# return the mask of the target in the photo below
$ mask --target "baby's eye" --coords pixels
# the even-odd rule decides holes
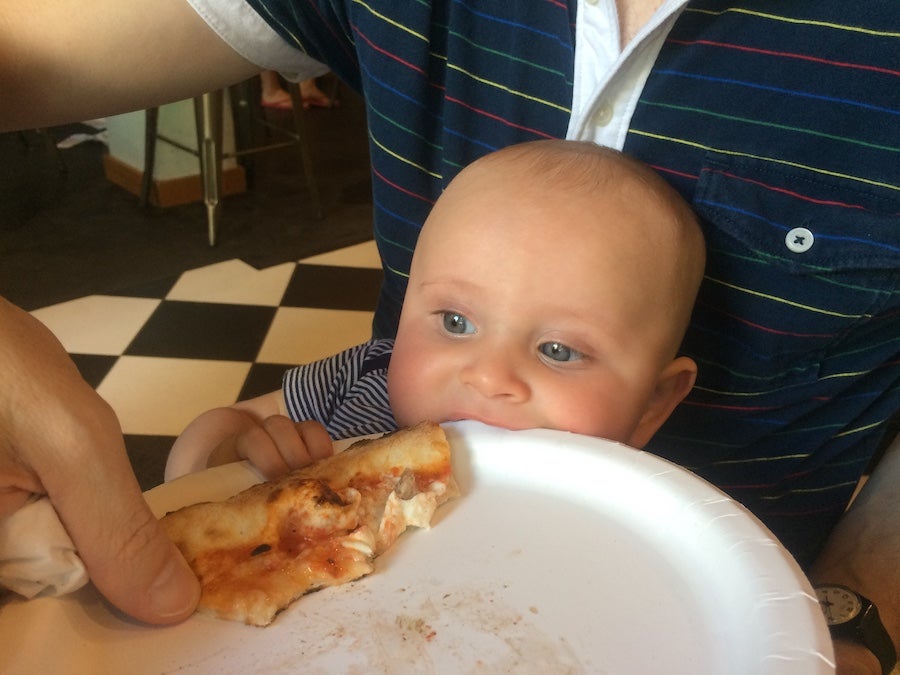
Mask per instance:
[[[453,334],[470,334],[475,332],[475,328],[467,318],[463,315],[455,312],[445,311],[442,315],[443,326],[446,331]]]
[[[554,361],[563,362],[567,362],[579,360],[583,358],[583,354],[559,342],[547,342],[539,345],[539,350],[541,354]]]

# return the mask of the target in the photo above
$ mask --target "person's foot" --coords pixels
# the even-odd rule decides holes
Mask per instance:
[[[283,89],[279,89],[269,94],[264,93],[261,98],[261,103],[263,107],[281,110],[289,110],[293,108],[290,94]]]
[[[300,90],[304,109],[309,109],[314,107],[323,108],[331,108],[337,106],[339,102],[332,99],[319,89],[315,80],[311,78],[300,83]]]

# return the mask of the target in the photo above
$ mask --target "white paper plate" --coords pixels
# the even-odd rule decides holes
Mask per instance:
[[[819,674],[833,672],[831,643],[814,594],[796,563],[763,526],[740,506],[695,476],[651,455],[599,440],[550,431],[507,432],[467,422],[446,425],[463,496],[441,508],[431,531],[411,530],[377,561],[375,573],[353,584],[308,595],[283,612],[269,628],[260,629],[197,615],[177,627],[145,628],[112,612],[91,587],[66,597],[0,605],[0,672],[245,673],[464,673],[468,672],[549,673]],[[233,465],[190,476],[149,491],[147,498],[158,512],[231,493],[259,479],[246,465]]]

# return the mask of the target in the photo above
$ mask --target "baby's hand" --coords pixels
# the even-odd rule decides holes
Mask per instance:
[[[272,479],[290,471],[307,465],[319,459],[330,456],[333,452],[333,444],[324,426],[315,421],[303,421],[295,423],[288,417],[281,415],[274,415],[264,419],[261,423],[239,433],[234,440],[234,448],[239,458],[248,460],[268,479]]]

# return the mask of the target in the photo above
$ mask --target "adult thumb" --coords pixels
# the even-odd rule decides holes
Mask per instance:
[[[103,499],[84,504],[68,496],[60,499],[52,498],[96,589],[112,604],[130,616],[149,624],[166,624],[181,621],[193,613],[199,598],[199,582],[143,499],[134,478],[107,491]],[[90,511],[99,507],[91,516]]]
[[[66,446],[65,451],[54,452],[55,460],[41,472],[44,487],[78,551],[96,588],[115,606],[136,619],[153,624],[175,623],[189,616],[196,607],[200,592],[197,579],[145,501],[131,467],[115,415],[98,397],[85,394],[76,399],[82,403],[73,415],[76,422],[59,423],[60,419],[74,413],[71,404],[63,412],[44,419],[52,429],[77,429],[79,433],[67,434],[68,444],[58,440],[62,433],[56,432],[54,447]]]

